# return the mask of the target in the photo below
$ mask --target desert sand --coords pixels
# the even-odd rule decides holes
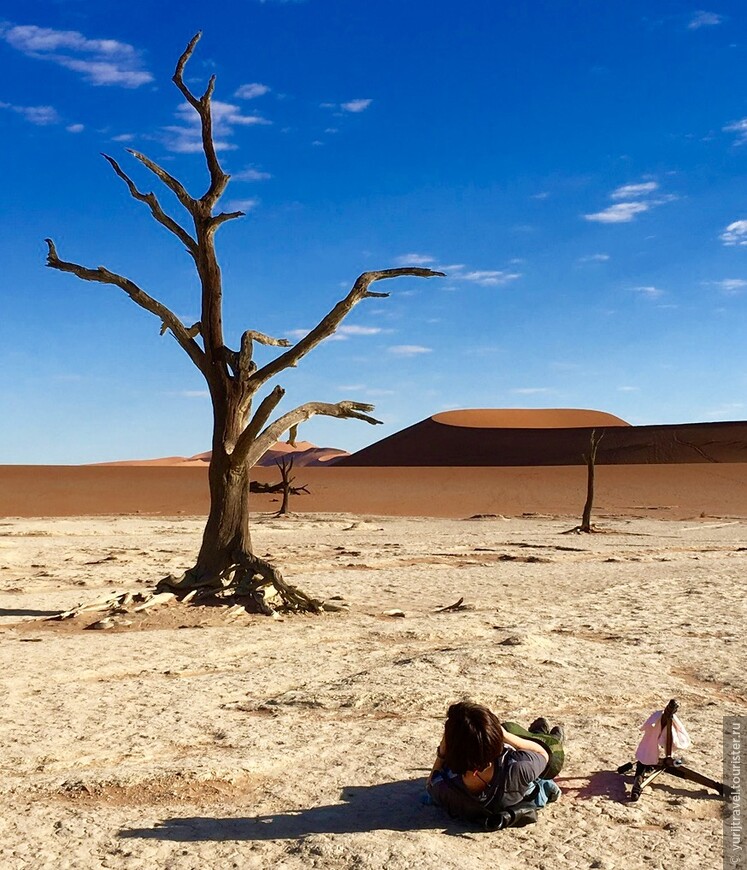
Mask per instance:
[[[190,565],[198,546],[204,519],[190,516],[109,516],[3,520],[0,526],[0,648],[2,654],[0,866],[4,868],[469,868],[721,868],[721,799],[697,786],[662,776],[637,804],[625,803],[626,780],[613,771],[633,755],[643,719],[674,696],[695,744],[686,756],[693,767],[721,779],[721,725],[725,712],[747,713],[744,679],[747,537],[743,489],[740,516],[681,519],[611,516],[599,521],[610,533],[579,537],[560,534],[577,520],[570,516],[438,519],[308,512],[284,520],[256,515],[255,547],[281,566],[287,578],[345,607],[320,617],[227,617],[224,610],[173,605],[130,617],[131,625],[103,632],[42,620],[43,615],[120,590],[141,589]],[[566,727],[568,760],[559,780],[565,795],[529,828],[486,834],[452,821],[420,800],[449,703],[466,695],[487,704],[503,717],[525,722],[542,713]],[[86,473],[174,473],[192,477],[191,469],[86,469]],[[468,609],[436,613],[462,596]]]

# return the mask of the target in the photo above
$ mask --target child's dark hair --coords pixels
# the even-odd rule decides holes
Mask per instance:
[[[457,774],[463,774],[469,771],[482,771],[501,756],[504,746],[502,728],[496,716],[484,706],[468,701],[454,703],[449,707],[445,727],[445,764]]]

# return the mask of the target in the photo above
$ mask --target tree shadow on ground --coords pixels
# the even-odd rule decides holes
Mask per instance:
[[[120,831],[119,836],[125,838],[157,839],[182,842],[235,840],[250,841],[302,838],[312,834],[369,832],[382,829],[399,831],[434,830],[454,827],[446,833],[457,834],[466,830],[463,826],[453,822],[437,807],[424,805],[421,800],[424,790],[424,779],[417,779],[362,786],[345,787],[340,795],[344,803],[314,807],[299,811],[266,815],[221,818],[201,817],[169,818],[151,828],[133,828]]]
[[[46,616],[53,616],[58,614],[63,611],[57,610],[18,609],[14,609],[0,608],[0,617],[5,617],[16,616],[20,617],[25,616],[39,617]]]

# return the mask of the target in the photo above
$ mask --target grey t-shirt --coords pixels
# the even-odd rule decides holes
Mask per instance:
[[[532,782],[539,778],[547,765],[546,759],[538,753],[506,747],[500,760],[494,764],[494,773],[490,783],[481,794],[474,795],[466,788],[460,775],[445,767],[435,773],[428,785],[428,792],[435,803],[443,807],[451,816],[468,821],[485,818],[486,813],[496,812],[521,802]]]

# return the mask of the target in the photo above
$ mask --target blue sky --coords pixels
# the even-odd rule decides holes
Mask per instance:
[[[99,0],[0,0],[0,113],[4,150],[4,195],[0,201],[3,316],[0,326],[0,463],[75,463],[195,453],[210,447],[210,407],[200,375],[158,322],[116,290],[45,269],[45,236],[55,239],[61,258],[123,272],[191,323],[198,318],[198,286],[185,251],[129,194],[99,154],[113,154],[145,190],[157,189],[124,149],[142,150],[200,194],[206,178],[191,119],[170,79],[176,60],[195,31],[204,31],[186,76],[196,91],[215,73],[220,157],[233,178],[223,202],[248,212],[218,233],[229,345],[247,328],[292,338],[316,324],[364,270],[410,263],[445,268],[447,280],[390,282],[391,298],[361,302],[337,335],[280,380],[288,393],[281,410],[309,401],[372,401],[385,425],[319,419],[301,428],[303,439],[354,450],[443,409],[462,407],[574,407],[607,410],[639,425],[747,418],[747,10],[742,3],[538,0],[521,4],[479,0],[375,0],[219,0],[210,8],[193,0],[137,5]],[[179,208],[163,191],[162,200],[178,218]]]

